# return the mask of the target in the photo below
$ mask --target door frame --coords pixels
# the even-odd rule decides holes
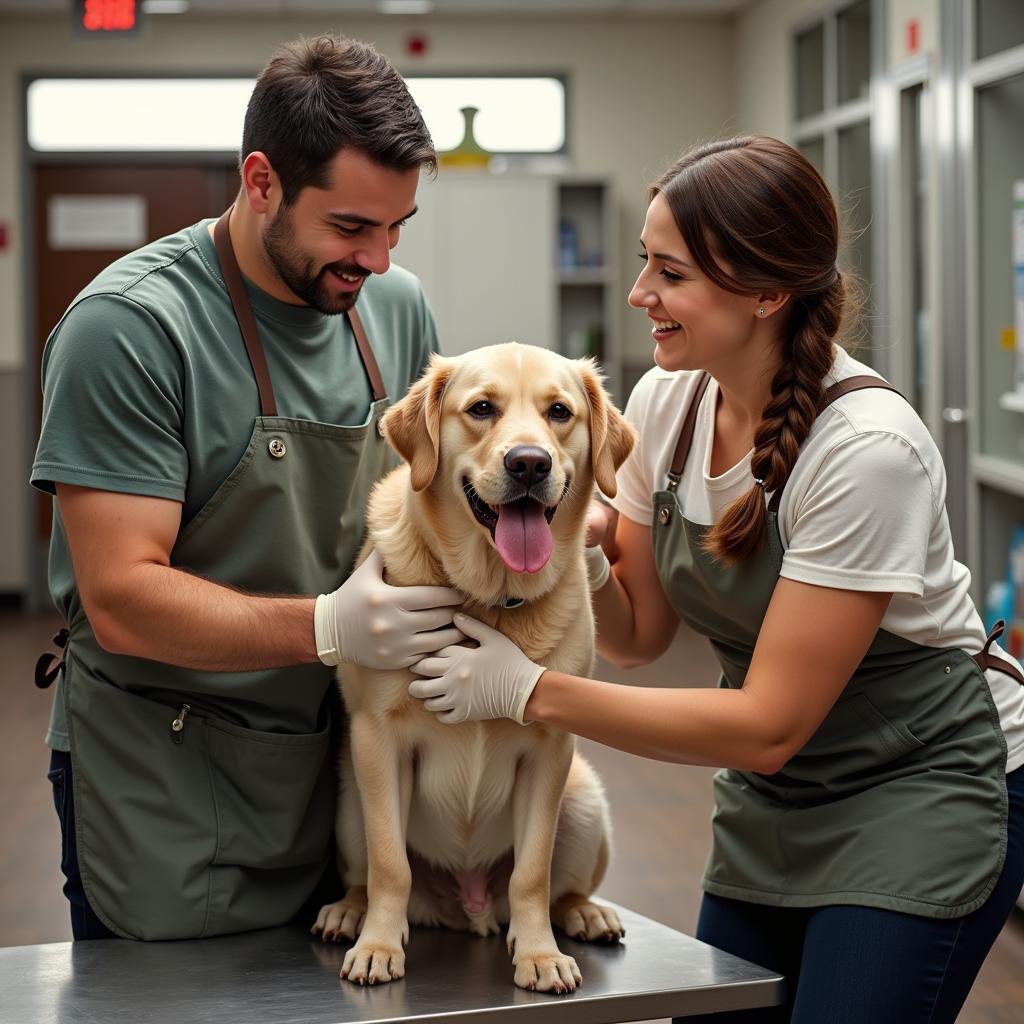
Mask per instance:
[[[35,232],[36,168],[41,165],[118,163],[128,166],[158,163],[169,164],[204,164],[212,168],[237,165],[239,150],[203,151],[37,151],[31,148],[28,137],[28,90],[33,81],[50,78],[86,80],[111,77],[108,71],[85,71],[70,73],[56,69],[35,71],[21,75],[20,103],[21,121],[21,197],[22,240],[21,254],[22,292],[24,296],[35,296],[37,284],[35,269],[39,242]],[[23,464],[27,481],[36,448],[36,404],[38,400],[36,353],[39,325],[34,302],[23,301],[22,332],[24,358],[18,376],[21,407],[19,417],[22,434]],[[26,582],[21,604],[29,612],[51,609],[47,575],[49,544],[39,539],[36,528],[38,496],[34,487],[26,486],[22,509],[26,558]],[[259,71],[230,70],[205,71],[197,69],[117,74],[118,78],[146,80],[156,78],[233,78],[250,75],[254,78]],[[241,129],[239,125],[239,149],[241,142]]]

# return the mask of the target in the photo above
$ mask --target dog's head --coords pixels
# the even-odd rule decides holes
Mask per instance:
[[[409,394],[386,413],[383,426],[390,443],[409,465],[413,491],[426,493],[452,543],[489,545],[512,574],[541,574],[559,545],[578,540],[594,482],[610,497],[616,492],[615,472],[633,446],[635,433],[608,398],[592,360],[570,360],[546,349],[512,343],[486,347],[449,360],[436,356]]]

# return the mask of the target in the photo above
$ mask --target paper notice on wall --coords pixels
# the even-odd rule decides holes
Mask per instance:
[[[49,248],[53,250],[112,250],[126,252],[142,246],[147,239],[146,222],[147,211],[145,197],[137,195],[55,195],[48,200],[47,232]]]

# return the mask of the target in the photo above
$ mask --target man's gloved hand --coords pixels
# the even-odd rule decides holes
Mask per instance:
[[[515,644],[500,632],[462,613],[455,615],[454,624],[468,637],[479,642],[479,647],[449,646],[411,666],[412,672],[429,678],[414,680],[409,687],[409,695],[425,700],[426,709],[438,713],[439,720],[448,724],[508,717],[522,725],[525,707],[540,677],[546,669],[529,660]]]
[[[375,669],[407,668],[426,654],[459,642],[464,635],[451,625],[454,612],[465,600],[457,590],[440,586],[392,586],[383,581],[383,562],[375,548],[343,585],[333,593],[317,596],[314,617],[315,642],[318,656],[324,664],[354,663]]]

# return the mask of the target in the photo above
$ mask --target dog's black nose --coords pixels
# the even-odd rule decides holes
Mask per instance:
[[[504,457],[504,464],[508,473],[518,481],[528,488],[547,477],[552,467],[551,458],[546,451],[538,446],[520,445],[509,450]]]

